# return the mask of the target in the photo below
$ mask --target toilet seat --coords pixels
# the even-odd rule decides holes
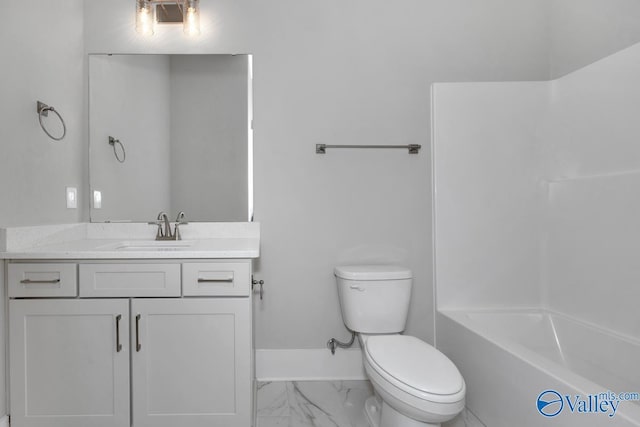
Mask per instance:
[[[367,365],[377,373],[382,379],[406,393],[419,399],[437,403],[454,403],[464,399],[465,389],[464,381],[460,373],[453,363],[443,353],[416,337],[400,335],[370,336],[366,341],[364,354]]]

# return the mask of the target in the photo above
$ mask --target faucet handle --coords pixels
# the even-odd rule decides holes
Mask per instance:
[[[156,239],[157,239],[164,236],[162,228],[163,222],[159,220],[155,221],[152,221],[148,222],[148,225],[155,225],[159,228],[157,230]]]
[[[184,211],[180,211],[178,214],[175,222],[182,225],[184,224],[188,224],[188,223],[185,219],[185,213]]]
[[[185,213],[184,211],[180,211],[177,216],[175,223],[174,230],[174,235],[176,240],[182,240],[181,234],[179,229],[179,225],[187,225],[188,223],[185,219]]]

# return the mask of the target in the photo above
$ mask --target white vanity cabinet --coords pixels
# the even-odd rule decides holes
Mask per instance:
[[[133,427],[215,427],[246,427],[251,425],[251,402],[250,398],[251,370],[250,306],[246,300],[219,298],[185,299],[175,300],[134,299],[131,304],[132,322],[132,353]]]
[[[11,426],[16,427],[24,426],[43,427],[129,427],[129,361],[128,328],[129,304],[127,300],[44,300],[11,300],[9,306]]]
[[[235,260],[231,263],[212,260],[193,262],[178,260],[138,263],[134,261],[76,261],[50,263],[64,271],[77,268],[79,278],[77,296],[51,297],[51,285],[43,286],[43,298],[38,296],[38,283],[29,283],[29,299],[14,297],[9,300],[10,411],[12,427],[249,427],[252,420],[252,340],[251,332],[250,260]],[[8,262],[8,271],[32,271],[27,262]],[[27,280],[19,273],[8,277],[8,282]],[[38,262],[39,270],[50,271],[43,264]],[[166,297],[175,293],[177,279],[178,296]],[[193,282],[202,284],[195,292]],[[124,286],[121,298],[116,291]],[[88,280],[97,275],[100,280]]]

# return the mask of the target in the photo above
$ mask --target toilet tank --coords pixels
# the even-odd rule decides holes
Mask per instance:
[[[354,332],[375,334],[398,333],[405,329],[409,306],[412,282],[412,271],[406,268],[394,265],[348,265],[336,267],[334,271],[336,278],[340,303],[344,322],[347,327]]]

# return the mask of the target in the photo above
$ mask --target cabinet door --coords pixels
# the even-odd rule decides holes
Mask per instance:
[[[251,425],[251,372],[250,365],[251,355],[250,300],[246,298],[221,298],[217,299],[173,299],[165,300],[137,299],[132,301],[132,360],[133,426],[140,427],[246,427]]]
[[[129,325],[129,305],[127,300],[13,300],[9,302],[10,318],[10,379],[11,427],[126,427],[130,424],[128,323]]]

